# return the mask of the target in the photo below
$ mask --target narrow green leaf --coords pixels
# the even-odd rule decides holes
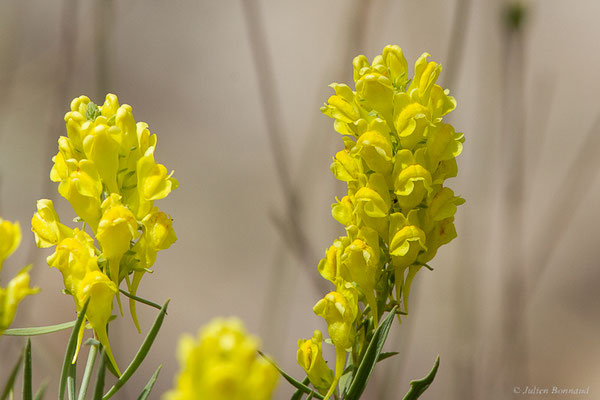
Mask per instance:
[[[36,393],[34,397],[34,400],[42,400],[45,394],[47,388],[49,384],[49,379],[45,379],[40,386]]]
[[[266,360],[271,363],[284,378],[293,386],[307,394],[311,394],[315,397],[322,400],[325,398],[318,393],[315,393],[311,388],[300,382],[296,380],[292,377],[286,373],[280,368],[277,365],[274,361],[261,352],[259,350],[259,354]]]
[[[297,389],[295,393],[293,395],[290,400],[301,400],[302,396],[305,394],[302,390],[298,389]],[[307,385],[311,382],[310,381],[307,375],[302,382],[303,385]]]
[[[150,306],[155,308],[159,310],[161,309],[161,306],[151,301],[137,296],[127,292],[122,289],[118,290],[126,296],[139,302]]]
[[[379,355],[377,362],[380,362],[386,359],[394,356],[400,353],[398,352],[384,352]]]
[[[2,392],[2,397],[1,395],[0,400],[6,400],[9,396],[12,390],[22,362],[24,355],[24,350],[20,355],[20,356],[11,373],[6,383]]]
[[[162,367],[160,364],[144,388],[142,392],[138,398],[138,400],[146,400],[150,394],[151,391],[157,379],[159,373]]]
[[[103,397],[103,400],[106,400],[113,396],[129,379],[132,376],[143,361],[148,353],[159,331],[164,319],[170,299],[168,299],[164,304],[153,325],[139,349],[133,360],[123,373],[121,376]]]
[[[434,379],[436,374],[439,367],[440,358],[438,354],[435,362],[433,367],[426,377],[419,380],[415,380],[410,382],[410,388],[406,395],[404,396],[403,400],[414,400],[418,399],[421,394],[428,388]]]
[[[71,333],[67,346],[61,372],[61,377],[59,383],[58,399],[62,400],[64,397],[65,390],[67,386],[67,379],[73,368],[72,360],[77,346],[79,330],[82,324],[90,300],[88,299],[81,310]]]
[[[397,307],[394,307],[374,332],[373,336],[357,369],[354,378],[346,395],[345,400],[358,400],[362,394],[367,384],[369,378],[377,361],[387,337],[396,312]]]
[[[353,357],[348,357],[348,362],[344,371],[342,375],[339,380],[339,390],[343,399],[350,386],[355,369],[354,363],[353,361]]]
[[[68,399],[71,400],[75,400],[76,386],[76,379],[77,361],[76,361],[70,366],[67,378],[67,391]]]
[[[101,400],[103,395],[104,389],[105,374],[106,368],[105,369],[106,363],[105,350],[102,348],[100,356],[99,364],[96,377],[96,381],[94,391],[94,395],[93,400]]]
[[[31,336],[42,335],[46,334],[60,331],[65,330],[71,328],[75,325],[76,321],[71,321],[69,322],[48,326],[36,327],[22,328],[18,328],[8,329],[4,331],[3,335],[10,336]]]
[[[24,355],[24,367],[23,390],[23,400],[32,400],[33,398],[32,368],[31,343],[30,338],[28,338],[25,348]]]
[[[78,397],[78,400],[85,400],[87,393],[87,391],[93,370],[98,350],[98,346],[94,344],[90,346],[87,360],[86,365],[84,372]]]

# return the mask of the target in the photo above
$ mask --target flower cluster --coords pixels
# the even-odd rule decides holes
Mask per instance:
[[[224,319],[217,318],[208,324],[199,332],[197,340],[189,336],[185,336],[181,339],[178,350],[181,366],[181,370],[176,380],[176,387],[165,395],[166,400],[191,400],[200,399],[223,400],[269,400],[276,384],[278,373],[272,365],[256,353],[259,347],[257,339],[247,334],[242,322],[236,318]]]
[[[113,365],[118,371],[108,341],[106,326],[111,315],[115,294],[120,308],[119,285],[124,279],[130,293],[134,295],[143,276],[155,262],[158,251],[166,249],[176,240],[171,218],[154,206],[154,201],[164,198],[179,185],[164,166],[155,162],[156,135],[150,133],[146,123],[135,122],[130,105],[119,105],[117,97],[108,93],[103,106],[97,106],[85,96],[76,97],[71,104],[71,111],[65,115],[67,137],[61,136],[58,141],[58,154],[53,158],[54,164],[50,174],[51,181],[59,182],[58,191],[71,205],[83,225],[81,229],[72,229],[62,224],[51,200],[43,199],[37,202],[37,211],[31,220],[37,246],[44,248],[55,246],[55,252],[46,259],[49,265],[58,269],[62,273],[66,292],[73,296],[78,313],[89,299],[89,304],[85,317],[92,327]],[[132,318],[139,331],[134,299],[129,299]],[[80,342],[84,325],[79,336]],[[88,226],[91,236],[86,230]]]
[[[334,119],[334,129],[343,135],[345,148],[337,153],[330,168],[336,178],[347,183],[348,194],[332,205],[332,216],[346,228],[346,235],[335,240],[318,267],[322,276],[337,287],[314,306],[315,313],[326,320],[330,337],[337,354],[336,372],[333,381],[321,360],[313,357],[314,349],[308,357],[306,342],[301,342],[298,357],[312,384],[322,392],[326,390],[327,382],[332,381],[327,394],[331,395],[343,370],[347,350],[363,346],[364,332],[377,324],[383,313],[399,305],[399,312],[408,313],[407,304],[411,283],[416,273],[434,257],[439,247],[455,238],[454,215],[458,206],[465,201],[444,185],[445,180],[457,175],[456,157],[462,152],[463,135],[441,119],[456,107],[455,99],[436,83],[442,66],[428,60],[427,52],[416,61],[413,79],[409,79],[407,63],[399,46],[386,46],[382,54],[375,57],[371,64],[363,54],[353,59],[355,90],[344,84],[332,84],[335,93],[321,109],[324,114]],[[311,342],[320,345],[320,334],[314,336]],[[311,368],[318,368],[317,377]]]
[[[6,288],[0,287],[0,335],[10,326],[15,316],[18,305],[26,296],[34,294],[38,292],[39,288],[29,288],[29,282],[30,278],[28,273],[30,266],[21,270],[8,284]],[[19,224],[7,221],[0,218],[0,272],[4,262],[19,246],[21,239],[21,233]]]

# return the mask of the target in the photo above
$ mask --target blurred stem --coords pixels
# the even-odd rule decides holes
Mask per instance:
[[[301,223],[302,206],[299,201],[297,194],[292,184],[290,169],[288,162],[290,160],[288,148],[281,118],[283,114],[280,106],[280,102],[275,85],[275,75],[273,71],[272,62],[268,47],[258,0],[242,0],[241,2],[249,39],[261,101],[263,114],[265,120],[267,133],[280,185],[285,201],[285,215],[293,236],[293,241],[289,244],[298,258],[303,261],[305,268],[309,269],[313,259],[307,238],[303,230]]]
[[[505,180],[503,228],[502,241],[505,255],[503,273],[503,298],[501,316],[502,326],[501,331],[501,353],[511,367],[506,373],[503,384],[512,385],[528,382],[528,350],[526,335],[515,335],[515,327],[527,325],[523,311],[526,299],[526,263],[523,243],[525,187],[525,173],[526,169],[525,158],[525,116],[524,93],[525,81],[524,52],[525,42],[522,18],[515,23],[513,18],[508,18],[504,38],[504,75],[506,82],[503,104],[504,144],[503,153]],[[506,10],[505,17],[512,16],[511,12]],[[510,4],[507,9],[515,6]]]
[[[94,25],[95,23],[95,45],[97,84],[96,90],[98,102],[110,91],[110,81],[109,64],[110,60],[109,51],[111,47],[111,29],[115,24],[114,20],[115,16],[113,11],[114,7],[114,0],[95,0]]]
[[[448,54],[446,58],[447,62],[444,69],[445,73],[443,81],[444,86],[452,90],[454,89],[458,72],[460,68],[466,41],[466,31],[468,26],[471,6],[471,0],[456,0],[453,20],[448,47]]]
[[[78,400],[85,400],[90,380],[98,351],[98,345],[92,344],[89,351],[85,369],[78,398]]]

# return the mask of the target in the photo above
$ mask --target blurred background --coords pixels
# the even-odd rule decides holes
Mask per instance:
[[[74,319],[73,299],[61,294],[62,276],[44,262],[50,251],[36,248],[29,228],[37,198],[52,198],[65,222],[75,215],[48,177],[59,136],[65,134],[63,117],[72,98],[84,93],[100,105],[108,91],[117,94],[121,103],[132,104],[136,121],[145,121],[158,137],[156,160],[174,172],[181,186],[159,205],[174,218],[178,242],[158,256],[154,274],[143,279],[138,294],[159,303],[172,298],[168,316],[150,355],[119,398],[135,398],[158,364],[165,365],[155,388],[155,397],[171,387],[178,365],[174,352],[181,333],[193,333],[215,316],[238,315],[286,371],[299,378],[304,374],[295,361],[297,338],[309,338],[315,328],[326,330],[326,324],[312,313],[312,307],[328,288],[315,267],[327,248],[344,230],[330,215],[330,204],[346,190],[328,171],[332,156],[344,145],[331,120],[318,111],[333,91],[326,86],[332,82],[352,83],[352,57],[364,53],[370,60],[388,44],[399,44],[411,66],[424,50],[445,67],[438,82],[456,97],[459,107],[446,118],[467,138],[459,163],[459,176],[446,184],[468,201],[457,213],[458,238],[438,252],[432,271],[422,270],[413,284],[411,314],[402,326],[394,325],[385,350],[401,354],[380,364],[365,393],[365,399],[401,399],[412,380],[426,375],[438,354],[442,357],[439,373],[423,399],[487,399],[542,398],[516,394],[528,387],[589,388],[589,394],[573,397],[591,399],[600,397],[599,238],[600,102],[600,32],[597,27],[600,5],[596,0],[509,2],[501,0],[306,0],[302,1],[68,0],[0,1],[0,216],[22,223],[23,244],[2,270],[3,285],[26,263],[33,263],[32,282],[43,290],[22,303],[13,327],[50,325]],[[33,338],[35,383],[50,377],[49,398],[55,394],[68,331]],[[142,340],[127,315],[111,324],[111,344],[120,364],[127,364]],[[0,337],[0,378],[4,382],[23,345],[23,338]],[[156,310],[140,305],[138,309],[144,333],[154,320]],[[292,387],[281,381],[275,398],[289,398]]]

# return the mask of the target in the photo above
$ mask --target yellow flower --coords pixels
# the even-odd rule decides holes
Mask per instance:
[[[36,245],[41,248],[47,248],[56,245],[65,238],[73,236],[73,230],[60,223],[60,220],[54,208],[52,200],[44,199],[37,200],[37,211],[34,215],[31,223],[32,227],[31,229],[35,237]]]
[[[326,393],[331,386],[333,379],[333,371],[327,365],[323,358],[322,349],[322,345],[323,339],[322,334],[319,330],[315,330],[312,338],[308,340],[300,339],[298,341],[297,360],[299,364],[305,371],[310,381],[317,390],[322,394]]]
[[[16,313],[18,304],[27,296],[35,294],[39,292],[39,288],[29,288],[29,282],[30,278],[28,272],[31,267],[27,267],[22,270],[11,280],[6,288],[0,287],[0,335],[11,325]]]
[[[121,279],[119,266],[122,256],[130,249],[131,241],[137,238],[139,232],[137,231],[138,225],[135,217],[131,211],[121,203],[121,196],[114,193],[105,199],[102,205],[102,217],[99,223],[96,237],[109,264],[109,273],[112,281],[118,286]]]
[[[112,353],[106,329],[112,310],[113,299],[117,291],[117,286],[104,274],[98,270],[88,270],[77,288],[76,296],[79,304],[83,304],[90,299],[86,313],[86,317],[89,321],[96,334],[96,336],[106,351],[106,354],[117,372],[120,375],[119,369]]]
[[[18,222],[12,223],[10,221],[4,220],[0,218],[0,270],[2,269],[2,265],[5,259],[7,258],[16,250],[20,243],[21,239],[21,234],[20,227]]]
[[[270,399],[277,381],[277,370],[257,354],[259,346],[258,340],[247,333],[241,321],[235,318],[225,319],[218,318],[212,321],[199,332],[197,340],[186,335],[180,340],[178,353],[180,361],[181,369],[176,379],[176,387],[163,397],[169,400],[191,400],[200,399],[223,400],[265,400]]]
[[[58,190],[61,195],[70,203],[77,215],[90,225],[91,229],[95,232],[101,215],[100,204],[101,206],[102,183],[95,165],[92,161],[84,159],[78,162],[74,160],[70,160],[73,166],[68,169],[72,169],[68,176],[60,182]],[[55,162],[58,163],[59,154],[55,158]]]

